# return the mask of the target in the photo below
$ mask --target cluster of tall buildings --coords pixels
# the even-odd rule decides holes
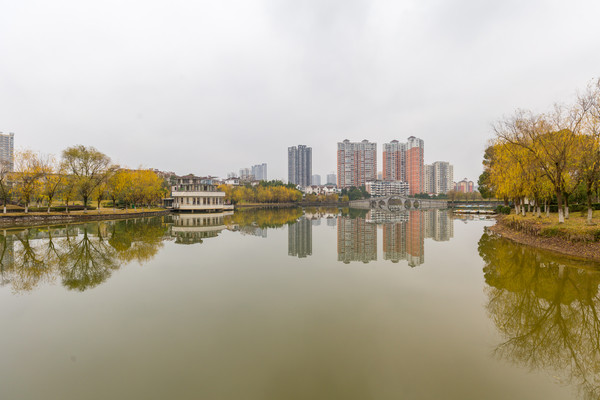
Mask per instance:
[[[430,165],[424,165],[424,141],[411,135],[405,143],[395,140],[383,144],[383,166],[381,176],[377,175],[377,144],[366,140],[359,142],[352,142],[345,140],[337,144],[337,183],[339,187],[368,186],[375,190],[374,195],[384,195],[399,194],[414,195],[420,193],[427,193],[434,194],[445,193],[452,189],[453,167],[447,162],[438,161]],[[378,181],[384,181],[381,183],[372,183]]]
[[[239,170],[239,178],[246,181],[259,180],[268,180],[267,175],[267,166],[266,162],[261,164],[254,165],[249,168],[243,168]]]

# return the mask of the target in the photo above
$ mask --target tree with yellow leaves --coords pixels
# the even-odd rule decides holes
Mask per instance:
[[[53,200],[65,182],[64,164],[58,161],[53,155],[50,155],[41,160],[41,167],[43,171],[43,175],[40,180],[40,192],[42,196],[47,202],[47,212],[50,213]]]
[[[24,203],[25,213],[28,213],[29,204],[37,188],[38,181],[43,177],[44,172],[39,154],[29,150],[18,151],[15,157],[15,164],[14,180],[16,183],[16,189],[22,202]]]
[[[7,161],[0,161],[0,198],[3,203],[3,213],[6,214],[7,210],[7,203],[11,198],[13,194],[13,190],[14,186],[11,178],[11,174],[10,163]]]
[[[551,184],[558,203],[559,223],[564,223],[565,217],[565,194],[573,186],[574,154],[578,141],[577,136],[585,115],[583,111],[575,108],[569,110],[564,107],[556,106],[553,113],[545,115],[538,115],[525,111],[519,111],[512,117],[499,122],[494,127],[499,143],[520,147],[525,150],[531,158],[531,165],[541,171]],[[518,161],[514,158],[512,163],[509,161],[502,166],[509,169],[506,173],[517,179],[515,171],[518,167]]]

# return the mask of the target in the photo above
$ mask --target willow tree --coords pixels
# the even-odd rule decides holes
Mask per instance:
[[[76,183],[75,187],[84,204],[84,212],[87,212],[87,206],[88,200],[94,191],[101,183],[105,182],[113,170],[110,158],[93,147],[86,147],[82,145],[66,148],[63,152],[63,159],[68,169],[75,179]]]
[[[489,171],[489,178],[490,184],[497,196],[513,200],[516,213],[519,214],[525,209],[521,207],[526,193],[526,182],[524,170],[524,155],[520,147],[510,143],[502,143],[500,142],[494,145],[494,161]]]

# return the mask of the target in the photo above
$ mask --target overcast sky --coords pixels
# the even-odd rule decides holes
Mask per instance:
[[[130,167],[144,166],[183,173],[223,176],[242,167],[267,162],[270,178],[287,178],[287,147],[305,143],[313,148],[313,173],[325,175],[336,168],[336,143],[346,138],[355,141],[367,139],[378,143],[378,170],[382,168],[381,149],[383,143],[413,135],[425,140],[425,162],[450,161],[455,167],[455,181],[465,177],[476,180],[481,170],[481,158],[494,121],[520,107],[544,112],[556,101],[567,102],[592,79],[600,76],[600,1],[428,0],[415,1],[305,0],[284,1],[72,0],[0,0],[0,132],[14,132],[16,147],[57,154],[74,143],[94,146],[117,162]]]

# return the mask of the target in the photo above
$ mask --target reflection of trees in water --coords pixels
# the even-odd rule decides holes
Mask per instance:
[[[112,234],[109,242],[113,248],[117,251],[119,259],[123,262],[137,261],[140,263],[144,263],[152,259],[163,245],[163,241],[164,237],[167,233],[168,229],[161,219],[157,218],[144,218],[146,219],[124,220],[117,221],[113,225]]]
[[[600,297],[599,292],[600,274],[595,263],[576,261],[539,250],[529,248],[485,233],[479,241],[479,252],[485,263],[484,272],[486,282],[489,286],[486,290],[489,300],[487,307],[490,316],[506,340],[494,350],[497,356],[534,369],[550,369],[561,375],[562,381],[577,384],[585,398],[596,399],[600,397],[600,322],[598,314],[600,307]]]
[[[145,262],[151,259],[158,252],[168,228],[160,218],[146,218],[132,220],[110,221],[77,225],[41,228],[31,228],[16,232],[5,232],[0,237],[0,271],[2,283],[11,285],[16,292],[33,290],[40,283],[53,281],[60,277],[64,286],[82,291],[96,286],[108,279],[113,271],[119,268],[122,264],[132,261]]]
[[[76,289],[82,291],[94,287],[103,282],[110,276],[112,270],[118,269],[120,265],[115,256],[115,251],[104,238],[100,228],[101,224],[91,224],[83,226],[81,234],[74,237],[67,237],[65,241],[65,251],[60,259],[60,272],[63,281],[63,285],[71,289]]]
[[[245,209],[237,210],[231,215],[225,217],[225,224],[229,226],[234,225],[238,225],[239,227],[254,226],[261,228],[276,228],[294,222],[303,215],[303,209],[298,207],[296,208],[264,209]]]

